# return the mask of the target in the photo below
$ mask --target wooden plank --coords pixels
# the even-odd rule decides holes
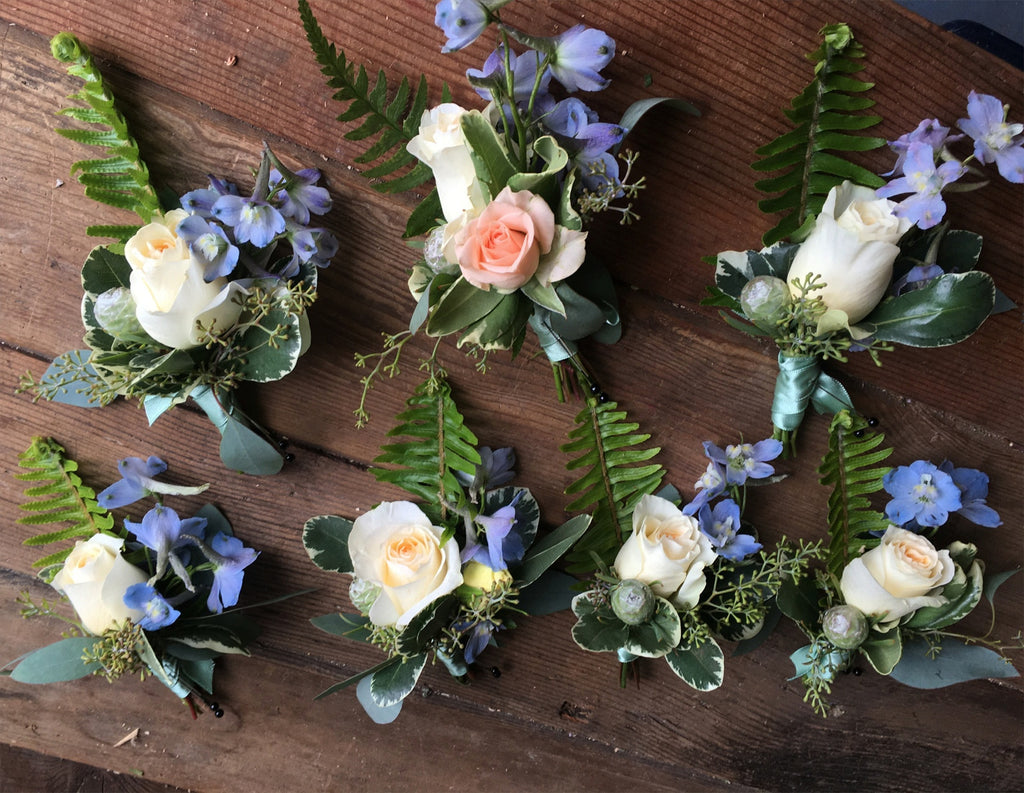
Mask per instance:
[[[828,789],[1015,788],[1020,764],[1021,681],[979,682],[931,693],[913,692],[869,673],[836,684],[836,717],[820,722],[803,705],[786,656],[802,642],[796,631],[784,630],[758,655],[729,660],[725,687],[697,697],[660,664],[643,665],[639,689],[619,690],[611,657],[581,653],[569,638],[568,614],[529,621],[485,655],[468,688],[432,669],[397,724],[373,729],[348,692],[311,704],[323,686],[379,660],[377,650],[313,633],[304,618],[348,606],[344,582],[311,566],[298,539],[302,520],[322,511],[350,515],[396,493],[364,470],[417,377],[411,357],[400,380],[381,384],[371,403],[375,421],[361,433],[351,429],[359,388],[351,354],[375,349],[378,330],[398,330],[411,307],[401,274],[413,259],[399,239],[413,196],[378,196],[352,168],[357,147],[345,140],[291,7],[268,1],[180,7],[156,17],[123,0],[88,5],[13,0],[0,13],[8,22],[0,52],[0,161],[10,165],[0,185],[0,260],[5,288],[0,297],[0,514],[5,515],[0,620],[12,656],[49,640],[53,627],[17,620],[12,598],[27,583],[33,551],[17,544],[15,458],[33,434],[52,433],[82,462],[83,474],[106,484],[120,455],[158,453],[170,462],[175,481],[212,481],[211,496],[263,555],[247,576],[252,599],[317,585],[314,595],[267,609],[256,659],[231,659],[221,682],[233,715],[225,721],[173,722],[181,711],[158,685],[92,681],[30,690],[1,680],[0,742],[124,772],[143,766],[147,779],[205,790],[255,788],[402,787],[413,773],[427,774],[427,788],[450,786],[453,773],[483,789],[519,788]],[[636,137],[649,181],[638,226],[595,228],[591,246],[607,254],[622,291],[627,335],[616,347],[586,349],[600,382],[665,448],[662,459],[673,481],[686,490],[703,469],[700,441],[756,437],[767,429],[774,351],[731,331],[698,302],[711,275],[699,256],[755,242],[765,227],[747,164],[755,147],[781,131],[779,110],[810,77],[800,55],[816,46],[816,30],[841,11],[866,45],[886,135],[897,136],[927,114],[956,119],[972,86],[1023,107],[1018,73],[886,3],[633,2],[527,3],[508,7],[525,26],[551,32],[580,20],[612,31],[620,45],[611,88],[592,102],[601,112],[619,111],[642,93],[645,73],[655,80],[648,93],[682,94],[702,105],[702,119],[658,117]],[[243,181],[264,137],[290,161],[322,167],[338,203],[327,224],[343,239],[343,254],[323,276],[320,302],[313,308],[314,346],[291,377],[250,393],[266,425],[290,439],[296,459],[278,478],[258,480],[224,473],[215,457],[216,433],[199,414],[181,409],[148,429],[141,411],[125,404],[90,413],[11,396],[18,375],[80,343],[78,270],[90,246],[83,227],[110,214],[83,197],[66,172],[81,150],[52,133],[53,111],[74,86],[47,54],[46,37],[73,26],[101,57],[156,176],[180,192],[199,185],[208,171]],[[843,369],[859,406],[880,419],[903,464],[921,455],[981,468],[992,474],[992,504],[1006,521],[1000,530],[956,529],[979,544],[991,571],[1021,563],[1024,552],[1009,533],[1023,522],[1021,450],[1020,335],[1019,312],[992,319],[972,341],[943,351],[897,351],[879,371],[862,359]],[[566,477],[557,447],[578,407],[555,404],[549,374],[532,344],[517,361],[493,355],[486,376],[451,348],[444,355],[471,427],[489,444],[517,443],[524,483],[535,489],[550,525],[562,518]],[[487,49],[441,57],[430,4],[358,1],[319,11],[324,28],[353,54],[394,77],[424,71],[435,87],[447,78],[463,103],[475,102],[458,75]],[[754,498],[750,514],[768,538],[821,536],[824,491],[814,483],[826,422],[810,417],[789,480]],[[1005,224],[1003,208],[1021,206],[1019,188],[996,184],[950,205],[959,225],[986,233],[985,268],[1020,301],[1024,223]],[[1018,630],[1024,585],[1016,579],[1001,590],[998,636]],[[128,718],[160,729],[133,755],[109,747]],[[911,784],[890,772],[897,762],[924,769]],[[918,52],[911,63],[889,52]]]

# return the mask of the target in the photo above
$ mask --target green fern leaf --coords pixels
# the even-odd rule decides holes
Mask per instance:
[[[420,384],[407,402],[407,408],[397,416],[398,424],[388,433],[389,437],[403,437],[402,441],[382,446],[375,463],[395,467],[371,469],[378,480],[394,484],[426,502],[422,508],[437,523],[445,516],[445,504],[457,499],[462,490],[454,472],[459,471],[472,477],[481,461],[476,448],[477,438],[465,425],[447,383],[433,379]]]
[[[829,544],[826,569],[833,575],[839,576],[851,557],[851,550],[874,540],[867,533],[875,531],[884,531],[889,522],[885,515],[872,509],[868,496],[883,489],[883,478],[891,468],[877,465],[890,456],[893,450],[890,446],[880,448],[885,435],[870,429],[867,421],[844,410],[835,415],[829,430],[829,448],[818,470],[822,484],[833,489],[828,500]]]
[[[569,433],[570,441],[562,446],[562,451],[572,457],[566,466],[569,471],[584,469],[583,474],[567,487],[565,493],[577,496],[566,508],[570,512],[592,510],[591,526],[566,557],[569,571],[578,574],[589,573],[595,569],[593,553],[607,566],[612,563],[625,535],[631,531],[633,508],[643,495],[655,492],[660,486],[665,472],[660,464],[647,462],[659,453],[660,447],[642,447],[651,438],[648,433],[637,432],[639,424],[628,421],[627,412],[618,409],[617,403],[588,399],[586,407],[577,415],[575,428]]]
[[[37,546],[88,536],[113,528],[113,517],[97,503],[95,491],[83,484],[81,478],[76,474],[77,464],[65,456],[65,450],[51,438],[35,437],[28,448],[19,455],[19,466],[26,470],[14,476],[21,481],[46,483],[27,488],[24,493],[30,500],[19,505],[21,510],[30,513],[19,518],[17,522],[24,525],[41,526],[63,523],[72,525],[57,530],[37,534],[25,540],[24,545]],[[48,555],[36,561],[34,567],[49,568],[65,558],[71,549],[66,549]],[[57,572],[53,569],[48,580]]]
[[[82,89],[69,97],[87,106],[64,108],[57,113],[79,122],[100,127],[90,130],[58,128],[57,133],[76,142],[106,149],[109,157],[81,160],[73,164],[71,171],[85,187],[85,195],[98,202],[135,212],[145,224],[162,211],[156,192],[149,182],[149,170],[139,156],[138,145],[129,133],[125,119],[116,108],[113,98],[87,48],[71,33],[59,33],[51,42],[51,52],[59,61],[69,64],[67,72],[83,81]],[[98,225],[89,227],[86,233],[125,240],[129,237],[104,232],[123,231],[127,226]]]
[[[428,104],[428,92],[425,78],[421,77],[415,93],[408,78],[403,78],[396,90],[390,91],[384,71],[379,71],[371,88],[369,78],[363,66],[356,67],[345,54],[326,38],[307,0],[299,0],[298,5],[306,36],[329,87],[336,89],[333,98],[349,105],[337,116],[338,120],[347,123],[361,121],[359,126],[345,134],[346,140],[357,141],[370,140],[379,135],[355,161],[361,164],[379,163],[363,173],[367,178],[377,180],[373,186],[382,192],[395,193],[418,187],[432,176],[432,172],[407,151],[404,144],[417,134],[421,117]]]
[[[756,182],[757,189],[768,194],[782,194],[759,202],[758,207],[767,214],[783,213],[781,220],[762,237],[763,245],[768,246],[794,233],[810,217],[819,212],[829,191],[846,180],[872,187],[879,187],[885,182],[874,173],[839,156],[844,153],[869,151],[884,145],[884,139],[850,133],[870,128],[880,121],[878,116],[853,115],[874,106],[874,101],[862,95],[874,85],[849,76],[861,70],[860,60],[864,57],[863,47],[855,41],[848,27],[842,24],[823,27],[824,44],[807,58],[815,62],[815,77],[783,113],[796,127],[755,151],[759,158],[752,166],[757,171],[767,172],[788,169],[784,175]]]

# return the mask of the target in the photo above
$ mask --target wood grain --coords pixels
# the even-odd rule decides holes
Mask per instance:
[[[528,620],[483,657],[468,687],[431,668],[398,722],[385,729],[369,724],[350,693],[310,702],[326,684],[380,660],[375,649],[314,633],[305,618],[348,606],[344,580],[315,569],[300,546],[301,524],[314,513],[354,514],[398,493],[367,472],[394,414],[417,381],[414,359],[428,348],[418,341],[400,377],[373,391],[369,428],[352,428],[360,386],[351,356],[378,348],[380,331],[398,331],[411,308],[403,277],[413,258],[399,238],[415,196],[381,196],[358,175],[355,144],[346,140],[291,3],[231,0],[206,4],[6,0],[0,14],[0,170],[0,512],[3,516],[0,606],[4,655],[12,658],[53,638],[55,627],[17,618],[16,592],[31,586],[32,549],[20,546],[16,457],[34,434],[51,434],[68,447],[88,481],[110,482],[118,456],[157,453],[169,462],[174,482],[213,482],[209,496],[263,555],[247,575],[247,595],[256,599],[314,586],[316,593],[265,610],[255,659],[230,659],[217,684],[230,715],[193,723],[158,684],[90,680],[35,689],[0,680],[2,744],[190,789],[405,789],[414,778],[426,789],[450,789],[457,778],[479,789],[897,790],[1019,787],[1023,698],[1021,680],[982,681],[924,694],[868,673],[837,682],[833,718],[818,720],[803,703],[787,657],[802,640],[785,628],[756,655],[729,659],[725,686],[699,697],[660,664],[643,665],[638,687],[620,691],[611,657],[584,653],[571,642],[569,614]],[[802,54],[815,48],[818,28],[843,16],[865,45],[884,135],[895,138],[925,116],[956,120],[972,87],[1024,109],[1020,73],[887,2],[592,1],[520,2],[507,7],[516,23],[546,34],[581,21],[612,32],[620,53],[608,70],[612,87],[586,100],[609,118],[643,95],[682,95],[702,107],[700,119],[660,112],[635,133],[647,182],[639,225],[595,227],[590,246],[605,255],[620,288],[626,335],[618,345],[584,350],[602,386],[654,435],[671,480],[686,491],[702,470],[701,440],[728,442],[768,431],[774,349],[736,334],[699,302],[712,274],[700,257],[726,248],[753,247],[768,224],[756,208],[752,150],[784,129],[780,110],[810,78]],[[314,345],[290,377],[247,393],[255,413],[288,443],[295,458],[277,478],[256,479],[223,472],[216,457],[217,433],[198,412],[180,408],[151,427],[133,404],[87,412],[13,395],[18,376],[81,344],[79,269],[91,245],[84,226],[113,220],[110,211],[85,199],[67,171],[84,150],[50,131],[74,84],[48,55],[48,36],[69,27],[99,56],[156,178],[179,193],[202,184],[208,172],[244,183],[265,139],[289,162],[322,168],[337,203],[326,223],[344,241],[312,312]],[[993,317],[969,341],[948,349],[890,353],[880,370],[860,359],[838,370],[863,412],[878,417],[901,464],[923,457],[984,469],[992,476],[990,502],[1005,522],[992,531],[955,523],[955,536],[977,542],[992,571],[1021,565],[1024,483],[1020,311]],[[451,345],[442,353],[468,422],[485,444],[516,444],[522,480],[539,498],[548,526],[563,519],[567,476],[559,446],[579,406],[556,404],[548,369],[531,341],[517,360],[493,355],[483,376]],[[424,72],[436,92],[444,79],[466,106],[476,101],[459,75],[485,57],[485,44],[442,57],[431,2],[349,0],[313,5],[327,33],[353,56],[395,78]],[[822,536],[825,494],[813,470],[824,449],[825,418],[812,416],[801,433],[801,457],[781,466],[791,478],[752,496],[751,516],[766,538]],[[1024,203],[1019,187],[998,182],[949,204],[956,223],[986,236],[982,266],[1015,301],[1023,300]],[[1001,591],[996,634],[1009,638],[1020,628],[1024,583],[1014,578]],[[145,725],[151,734],[136,747],[111,748],[127,725]],[[875,151],[864,164],[885,171],[889,158]]]

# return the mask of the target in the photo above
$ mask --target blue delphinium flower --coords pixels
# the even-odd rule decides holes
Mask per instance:
[[[694,487],[697,491],[695,498],[682,509],[683,514],[688,515],[696,514],[704,505],[724,492],[726,486],[725,471],[722,465],[713,460],[708,463],[706,471],[695,483]]]
[[[180,203],[182,208],[193,214],[197,214],[204,218],[212,218],[212,206],[222,195],[238,195],[238,189],[236,185],[216,178],[209,174],[208,177],[211,187],[192,190],[181,196]]]
[[[960,491],[950,475],[928,461],[918,460],[907,466],[900,466],[887,473],[883,478],[883,488],[894,498],[886,505],[885,512],[891,522],[901,527],[913,522],[924,527],[939,527],[947,521],[949,513],[959,510],[962,506]]]
[[[270,245],[277,237],[285,231],[286,223],[284,216],[273,206],[265,200],[252,197],[245,198],[231,195],[224,195],[217,199],[211,207],[212,216],[225,225],[231,227],[237,242],[248,242],[258,248],[264,248]]]
[[[889,176],[903,172],[903,168],[909,148],[914,143],[926,143],[936,155],[949,143],[961,139],[962,135],[949,136],[950,128],[941,125],[937,119],[926,119],[921,121],[915,130],[902,136],[896,140],[887,142],[889,146],[897,155],[897,160],[892,170],[883,175]]]
[[[220,613],[227,607],[235,605],[238,601],[243,581],[244,569],[254,562],[260,553],[251,548],[244,547],[242,541],[236,538],[219,532],[210,543],[210,548],[204,551],[214,566],[214,579],[207,601],[207,607],[211,612]]]
[[[471,499],[475,499],[477,493],[497,488],[511,481],[515,476],[514,468],[516,461],[513,447],[505,447],[494,450],[487,446],[483,446],[478,450],[481,460],[472,476],[464,472],[454,471],[455,475],[461,484],[469,489]]]
[[[602,31],[582,25],[577,25],[563,32],[554,38],[554,55],[552,59],[551,68],[554,77],[569,93],[577,90],[596,91],[605,88],[610,81],[598,74],[610,61],[615,55],[615,41]]]
[[[508,52],[509,67],[513,75],[513,100],[517,103],[527,103],[533,94],[538,69],[543,62],[543,56],[535,50],[528,50],[519,56],[511,48]],[[482,69],[468,69],[466,74],[477,93],[487,102],[496,100],[489,86],[476,84],[480,82],[505,85],[505,46],[500,46],[486,58]],[[536,102],[543,103],[547,95],[547,89],[551,79],[551,70],[545,65],[537,89]]]
[[[108,510],[119,508],[133,503],[154,493],[170,495],[195,495],[207,490],[208,484],[194,487],[173,485],[157,481],[151,478],[167,470],[167,464],[156,456],[150,456],[146,460],[136,457],[125,457],[118,462],[118,469],[122,479],[101,491],[97,498],[99,505]]]
[[[937,264],[921,264],[913,267],[905,274],[894,282],[890,292],[894,295],[898,295],[923,288],[936,278],[944,274],[942,267]]]
[[[903,167],[904,176],[895,179],[875,192],[878,197],[885,198],[910,192],[914,194],[899,203],[894,210],[895,215],[910,220],[922,229],[932,228],[942,220],[946,209],[941,193],[947,185],[957,180],[967,172],[965,166],[957,160],[944,162],[936,168],[934,151],[928,143],[916,142],[909,145]]]
[[[139,626],[146,630],[157,630],[175,622],[181,613],[175,608],[148,583],[139,583],[131,586],[127,589],[123,597],[124,603],[131,608],[141,610],[145,616],[138,622]]]
[[[760,479],[770,477],[774,472],[774,468],[766,463],[780,455],[783,448],[782,442],[774,439],[766,439],[753,444],[746,443],[734,445],[728,445],[724,451],[711,442],[704,442],[705,454],[712,460],[723,466],[727,484],[732,485],[743,485],[747,479]]]
[[[997,97],[971,91],[968,98],[968,118],[957,121],[959,128],[974,140],[974,154],[982,164],[995,162],[1000,174],[1010,182],[1024,183],[1024,123],[1006,123],[1007,109]]]
[[[617,124],[600,122],[596,113],[578,99],[572,97],[556,103],[544,117],[544,125],[568,151],[578,168],[584,186],[591,190],[598,190],[617,182],[619,171],[617,159],[606,152],[621,141],[628,130]]]
[[[760,550],[763,546],[752,536],[741,532],[741,519],[739,505],[731,499],[725,499],[716,504],[713,509],[707,504],[701,507],[698,513],[698,520],[701,532],[708,537],[719,556],[734,561],[738,561]]]
[[[490,515],[480,515],[475,518],[475,523],[484,530],[485,544],[480,544],[476,538],[468,538],[461,555],[462,562],[476,561],[487,566],[492,570],[507,570],[509,562],[521,561],[525,553],[525,546],[521,534],[517,529],[518,518],[515,507],[523,494],[520,490],[510,504],[503,506]]]
[[[270,169],[269,184],[274,203],[286,218],[292,218],[299,224],[309,224],[310,214],[325,215],[333,205],[327,188],[315,186],[321,175],[319,170],[312,168],[304,169],[294,172],[292,179],[287,182],[276,168]]]
[[[484,31],[491,21],[491,15],[484,3],[479,0],[440,0],[436,6],[434,23],[444,32],[447,40],[441,52],[446,53],[459,50],[474,42]]]
[[[182,521],[173,509],[158,504],[144,516],[141,524],[125,519],[125,525],[136,537],[140,544],[157,552],[156,571],[150,581],[154,582],[164,575],[168,562],[189,591],[193,590],[190,578],[183,561],[176,551],[192,543],[194,538],[202,539],[208,521],[204,518],[189,518]]]
[[[487,620],[475,623],[470,629],[468,625],[457,623],[453,626],[456,630],[464,632],[470,630],[470,634],[466,637],[463,654],[466,664],[472,664],[476,659],[491,642],[492,635],[495,631],[504,629],[505,625],[497,625]]]
[[[190,251],[204,266],[204,280],[209,283],[220,277],[226,276],[232,272],[237,264],[239,256],[239,249],[232,244],[222,227],[197,214],[193,214],[183,220],[178,225],[176,234],[186,242]]]
[[[291,245],[293,254],[291,259],[288,263],[280,272],[282,276],[291,278],[298,273],[300,263],[309,262],[320,268],[327,267],[339,248],[337,239],[327,230],[317,228],[313,229],[301,228],[289,223],[288,238]]]
[[[961,506],[957,513],[977,525],[992,528],[1003,525],[997,512],[986,504],[989,484],[989,477],[980,470],[968,468],[955,468],[951,462],[947,460],[938,466],[939,470],[949,475],[960,491]]]

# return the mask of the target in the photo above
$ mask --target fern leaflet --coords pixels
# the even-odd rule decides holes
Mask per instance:
[[[764,193],[779,194],[758,203],[764,213],[785,213],[780,222],[765,234],[762,241],[767,246],[801,231],[805,223],[819,213],[830,189],[846,180],[870,187],[880,187],[885,182],[878,175],[833,153],[870,151],[885,144],[884,139],[852,133],[873,127],[882,119],[876,115],[853,115],[873,106],[875,102],[861,95],[874,85],[849,77],[863,68],[858,60],[864,57],[863,47],[855,41],[848,25],[828,25],[820,31],[824,38],[822,46],[806,56],[815,63],[815,77],[784,113],[795,128],[755,151],[759,158],[752,166],[755,170],[768,172],[786,169],[783,174],[758,181],[754,186]]]
[[[643,495],[655,492],[660,486],[665,471],[659,463],[645,463],[660,451],[660,447],[642,448],[651,435],[638,432],[639,424],[627,421],[627,412],[619,410],[616,402],[602,402],[590,397],[585,407],[576,417],[576,426],[569,434],[570,442],[562,446],[562,451],[574,457],[567,464],[567,470],[585,469],[584,474],[566,488],[565,493],[578,496],[565,508],[569,511],[592,510],[592,525],[566,557],[569,571],[577,574],[595,571],[593,553],[606,565],[610,565],[623,541],[623,534],[631,531],[631,519],[633,508]]]
[[[359,126],[344,135],[347,140],[368,141],[378,136],[355,161],[361,164],[378,163],[362,173],[366,178],[378,180],[373,186],[381,192],[394,193],[414,189],[432,177],[432,171],[406,150],[405,143],[417,135],[421,118],[428,102],[426,79],[422,76],[414,93],[407,77],[403,78],[398,88],[392,93],[389,89],[384,71],[380,69],[372,85],[364,66],[351,63],[345,53],[327,39],[306,0],[299,0],[298,6],[308,41],[327,81],[328,86],[336,90],[333,99],[351,104],[337,117],[342,122],[362,121]],[[394,173],[410,165],[415,167],[400,175]]]
[[[391,468],[374,468],[373,472],[379,481],[395,484],[423,501],[422,509],[437,523],[443,518],[448,504],[463,491],[454,472],[461,472],[472,478],[481,460],[476,448],[477,438],[465,425],[464,419],[452,397],[450,385],[433,377],[418,386],[407,402],[407,409],[397,416],[398,424],[388,433],[389,437],[403,437],[407,439],[383,446],[374,463],[398,466]]]
[[[115,101],[89,51],[72,33],[57,34],[51,42],[51,52],[57,60],[69,64],[66,71],[84,81],[81,90],[67,98],[79,101],[86,106],[64,108],[58,112],[79,122],[103,127],[97,130],[57,128],[56,133],[77,142],[106,149],[109,157],[81,160],[72,164],[71,173],[79,172],[78,181],[84,186],[86,196],[98,202],[135,212],[145,224],[162,210],[156,192],[150,183],[148,168],[140,157],[138,145],[129,132],[124,118],[115,106]],[[137,226],[89,226],[87,233],[92,236],[111,236],[123,241],[131,237]]]
[[[39,534],[25,540],[23,544],[31,546],[47,545],[111,530],[114,524],[112,516],[97,503],[95,491],[85,485],[76,473],[78,466],[76,462],[66,457],[64,449],[51,438],[35,437],[28,448],[19,455],[19,466],[27,472],[14,475],[18,480],[35,483],[23,492],[30,500],[20,505],[20,509],[30,514],[22,516],[17,522],[26,525],[38,526],[67,523],[64,528]],[[63,562],[72,549],[67,548],[45,556],[33,563],[34,567],[50,568]],[[48,580],[57,572],[55,568],[48,576],[45,568],[42,576]]]
[[[884,514],[872,509],[867,496],[882,489],[884,476],[891,468],[877,465],[890,456],[893,451],[891,447],[877,448],[884,442],[884,434],[870,429],[867,421],[844,410],[835,415],[829,429],[829,448],[818,470],[822,484],[833,489],[828,498],[828,520],[830,540],[827,557],[827,568],[829,573],[838,577],[852,557],[859,554],[861,546],[872,539],[865,536],[871,531],[884,531],[889,523]]]

